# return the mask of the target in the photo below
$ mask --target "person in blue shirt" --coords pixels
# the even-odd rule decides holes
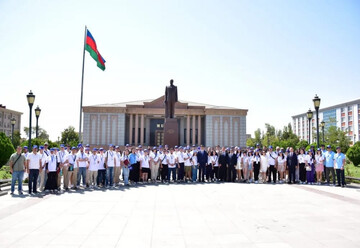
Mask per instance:
[[[344,171],[345,161],[346,156],[341,152],[341,148],[339,147],[336,148],[337,153],[334,156],[334,169],[336,170],[337,180],[338,184],[336,185],[339,187],[345,187],[345,175]]]
[[[330,172],[332,174],[333,184],[335,187],[335,176],[334,163],[334,159],[335,153],[331,150],[331,146],[329,145],[327,146],[327,150],[324,154],[325,160],[325,171],[327,183],[328,186],[330,184],[330,180],[329,176]]]

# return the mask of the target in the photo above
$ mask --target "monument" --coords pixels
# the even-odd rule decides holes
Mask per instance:
[[[165,111],[164,132],[164,144],[168,145],[169,147],[173,147],[179,144],[179,130],[178,121],[175,117],[174,119],[175,111],[175,105],[178,100],[177,87],[173,84],[173,80],[171,78],[170,82],[170,86],[167,86],[165,90],[165,97],[164,101],[165,105]]]

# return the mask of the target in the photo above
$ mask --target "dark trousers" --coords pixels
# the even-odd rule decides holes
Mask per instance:
[[[206,176],[206,180],[209,180],[210,178],[213,179],[212,166],[212,164],[208,164],[206,167],[205,172]]]
[[[227,181],[230,182],[235,182],[236,178],[236,170],[234,165],[229,165],[227,169]]]
[[[130,171],[130,175],[129,179],[132,181],[137,182],[139,181],[140,173],[140,167],[138,163],[134,163],[136,164],[132,164],[131,167],[132,169]]]
[[[276,170],[275,165],[270,165],[269,169],[268,178],[268,182],[271,182],[271,175],[273,178],[273,182],[276,183],[276,179],[277,169]]]
[[[161,180],[164,181],[168,180],[168,166],[167,164],[163,164],[162,166],[161,173]]]
[[[30,169],[29,174],[29,179],[28,183],[29,193],[30,195],[33,191],[33,193],[37,193],[37,182],[39,174],[39,169]]]
[[[172,178],[175,183],[176,179],[176,167],[174,168],[168,168],[168,175],[167,177],[169,182],[171,179],[171,172],[172,174]]]
[[[289,174],[289,182],[295,183],[295,167],[294,165],[290,165],[288,166]]]
[[[224,164],[220,166],[219,171],[219,179],[222,181],[226,181],[226,173],[227,167],[226,169],[226,164]]]
[[[214,166],[212,176],[212,178],[219,179],[219,167]]]
[[[57,176],[58,176],[56,171],[54,172],[50,172],[47,174],[48,176],[45,187],[45,190],[56,190],[58,188],[57,185]]]
[[[305,182],[306,180],[306,172],[305,163],[300,163],[299,166],[299,178],[301,182]]]
[[[204,182],[205,180],[204,181],[205,175],[205,164],[200,164],[199,167],[199,181]]]
[[[104,169],[99,170],[101,169],[98,170],[97,181],[97,185],[99,186],[100,184],[104,186],[105,186],[105,176],[106,170]]]
[[[344,170],[338,169],[336,169],[336,172],[338,185],[340,185],[344,186],[345,184],[345,175]]]
[[[259,179],[260,163],[260,162],[258,163],[254,163],[254,177],[255,181],[258,181]]]
[[[333,180],[333,184],[335,184],[335,171],[333,167],[325,167],[326,177],[327,182],[329,185],[330,181],[330,172],[331,172]]]
[[[178,180],[183,180],[184,178],[184,163],[179,163],[178,174]]]

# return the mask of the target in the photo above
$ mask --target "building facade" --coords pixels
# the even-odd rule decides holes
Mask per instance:
[[[347,102],[325,108],[319,109],[319,132],[321,132],[320,122],[325,121],[325,134],[327,129],[331,126],[335,126],[340,127],[342,131],[347,132],[347,135],[352,143],[359,141],[360,129],[360,99],[355,100]],[[307,114],[303,113],[298,115],[292,116],[293,130],[294,132],[300,139],[307,140],[309,139],[309,127],[310,129],[310,138],[311,142],[315,142],[316,136],[316,111],[313,112],[313,117],[310,122],[310,126],[307,118]],[[322,140],[322,137],[319,138]]]
[[[12,110],[5,108],[7,107],[0,104],[0,132],[4,132],[7,136],[11,136],[12,128],[11,123],[11,119],[14,118],[15,118],[14,132],[15,131],[19,131],[20,133],[21,121],[21,116],[22,114],[23,113]]]
[[[163,145],[164,135],[164,95],[154,100],[137,101],[113,104],[107,104],[83,107],[84,118],[83,133],[83,142],[87,144],[105,146],[109,144],[123,145],[127,144],[151,146],[158,145]],[[179,129],[179,140],[181,145],[203,144],[207,146],[213,146],[217,145],[226,146],[246,146],[246,122],[247,110],[181,101],[175,104],[175,117],[178,121]]]

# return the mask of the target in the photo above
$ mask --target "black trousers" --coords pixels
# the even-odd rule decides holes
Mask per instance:
[[[178,168],[178,180],[183,180],[184,178],[184,163],[179,163],[179,167],[181,168]]]
[[[299,166],[299,178],[301,182],[305,182],[306,180],[306,174],[305,163],[300,163]]]
[[[133,172],[133,179],[131,179],[135,182],[139,182],[140,174],[140,164],[138,163],[134,164],[132,166],[133,170],[132,168]]]
[[[29,193],[30,195],[33,191],[33,193],[37,193],[37,182],[39,174],[39,169],[30,169],[29,174],[29,179],[28,183]]]
[[[222,181],[226,181],[226,170],[227,172],[226,164],[222,164],[224,165],[218,165],[220,166],[219,169],[219,179]]]
[[[234,165],[229,165],[227,168],[227,181],[230,182],[235,182],[236,178],[236,169]]]
[[[277,169],[276,170],[275,165],[270,165],[269,169],[268,178],[268,182],[271,182],[271,176],[273,176],[273,182],[276,183],[276,179]]]
[[[344,186],[345,184],[345,175],[344,170],[338,169],[336,169],[336,172],[338,185],[340,185]]]
[[[48,176],[45,187],[45,190],[53,190],[57,189],[57,176],[58,176],[56,171],[54,172],[50,172],[47,174]]]
[[[258,181],[259,179],[260,166],[260,162],[256,163],[254,163],[254,177],[255,181]]]
[[[219,179],[219,167],[214,166],[212,176],[211,178],[213,179],[216,178],[214,179]]]
[[[204,182],[205,180],[204,181],[205,175],[205,164],[200,164],[199,167],[199,181],[200,181]]]
[[[98,170],[97,181],[97,185],[99,186],[100,184],[104,186],[105,184],[106,170],[104,169],[99,170],[101,169]]]
[[[206,180],[209,180],[210,178],[213,179],[212,166],[212,164],[208,164],[206,167],[205,172],[206,176]]]
[[[290,165],[288,166],[289,172],[289,182],[295,183],[295,167],[294,165]]]
[[[161,175],[161,181],[165,181],[169,179],[167,177],[168,175],[168,165],[166,164],[162,164]]]

